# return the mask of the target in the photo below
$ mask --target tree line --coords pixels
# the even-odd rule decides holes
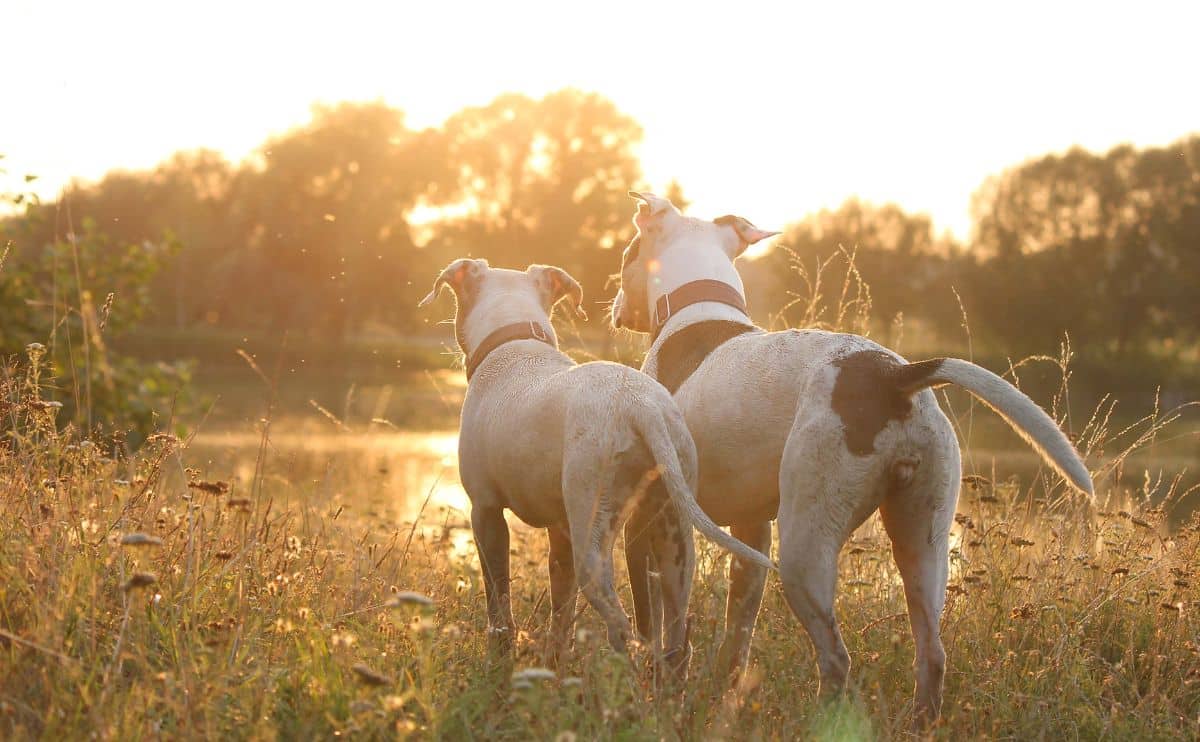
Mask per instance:
[[[643,132],[636,121],[599,95],[567,89],[539,99],[508,93],[483,106],[463,109],[437,128],[411,129],[401,111],[379,102],[317,106],[309,123],[266,140],[250,159],[235,165],[211,150],[179,153],[149,171],[112,172],[97,183],[73,186],[58,203],[26,202],[0,225],[11,248],[10,263],[38,264],[70,235],[94,234],[93,249],[114,259],[140,251],[156,256],[144,286],[137,318],[166,327],[318,332],[338,340],[378,324],[410,332],[424,324],[413,309],[436,268],[454,256],[473,255],[504,266],[553,261],[582,279],[592,302],[610,299],[620,250],[631,235],[629,190],[643,181],[636,150]],[[855,269],[868,286],[877,332],[903,322],[957,338],[966,315],[978,342],[1012,356],[1056,351],[1067,332],[1076,350],[1097,359],[1160,358],[1180,362],[1194,354],[1200,328],[1200,304],[1193,295],[1200,282],[1200,136],[1192,135],[1165,147],[1118,146],[1103,154],[1077,149],[1033,159],[986,179],[973,197],[973,234],[964,243],[937,233],[927,216],[855,200],[798,219],[765,257],[743,262],[755,306],[778,321],[806,321],[803,272],[833,257],[822,283],[829,290],[843,282],[847,262],[837,256],[853,252]],[[18,334],[7,316],[3,352],[13,352]],[[680,203],[684,194],[673,184],[671,194]]]

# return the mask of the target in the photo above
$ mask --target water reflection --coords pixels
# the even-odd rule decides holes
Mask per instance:
[[[419,539],[439,544],[453,556],[473,560],[475,556],[469,523],[470,503],[458,476],[456,431],[417,432],[311,432],[300,427],[273,429],[265,443],[260,432],[234,430],[200,433],[189,443],[188,463],[202,462],[213,476],[228,478],[241,488],[250,488],[260,467],[265,489],[298,490],[314,502],[325,500],[330,511],[367,519],[381,531],[406,533],[415,524]]]

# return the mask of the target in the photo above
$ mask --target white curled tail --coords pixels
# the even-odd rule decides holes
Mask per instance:
[[[1093,484],[1087,469],[1074,447],[1052,418],[1020,390],[999,376],[977,365],[961,359],[941,358],[902,367],[901,375],[912,378],[912,383],[901,385],[904,391],[911,394],[924,388],[946,383],[961,386],[994,410],[1038,452],[1044,460],[1076,488],[1090,497],[1094,496]]]
[[[682,421],[678,421],[681,435],[672,436],[668,427],[669,421],[656,405],[648,405],[637,415],[639,431],[658,467],[669,497],[677,509],[690,520],[693,526],[710,540],[740,558],[768,569],[778,571],[777,565],[767,556],[747,545],[722,529],[706,514],[698,504],[683,472],[676,445],[676,439],[691,447],[691,457],[695,459],[694,443]]]

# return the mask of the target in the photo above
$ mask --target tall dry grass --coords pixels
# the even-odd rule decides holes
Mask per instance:
[[[860,739],[905,737],[909,730],[912,650],[900,581],[875,518],[858,531],[842,554],[838,612],[854,663],[850,691],[837,705],[820,705],[811,647],[772,577],[760,616],[749,676],[733,691],[712,674],[727,588],[727,556],[702,542],[692,607],[695,652],[690,683],[680,698],[654,694],[639,650],[630,660],[610,653],[593,613],[583,611],[573,653],[554,675],[541,670],[549,616],[545,538],[537,531],[515,528],[512,553],[519,654],[511,665],[487,659],[482,585],[473,549],[460,549],[466,514],[429,507],[429,491],[397,491],[380,483],[381,461],[354,453],[284,453],[274,444],[270,406],[241,462],[208,456],[191,440],[160,434],[134,455],[56,421],[57,407],[43,398],[43,372],[38,349],[4,366],[0,407],[0,736],[7,738],[354,738],[547,739]],[[965,481],[951,553],[952,577],[943,625],[948,661],[945,716],[932,735],[942,738],[1193,738],[1200,734],[1200,527],[1195,518],[1169,526],[1167,512],[1187,493],[1183,478],[1157,478],[1152,460],[1139,486],[1130,486],[1137,457],[1180,427],[1180,411],[1152,412],[1131,425],[1116,427],[1111,402],[1103,401],[1091,417],[1072,427],[1099,482],[1100,503],[1094,510],[1075,500],[1047,473],[1018,477],[998,466],[969,474]],[[423,502],[413,523],[396,514],[401,501]],[[1052,407],[1065,416],[1066,383]],[[966,433],[967,408],[952,406]]]

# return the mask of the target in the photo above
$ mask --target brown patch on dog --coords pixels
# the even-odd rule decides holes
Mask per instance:
[[[867,456],[875,451],[874,440],[890,421],[902,421],[910,415],[912,407],[910,393],[925,387],[923,383],[941,367],[943,358],[908,365],[881,351],[868,350],[850,354],[834,362],[839,369],[831,400],[831,407],[842,419],[847,447],[854,455]]]

